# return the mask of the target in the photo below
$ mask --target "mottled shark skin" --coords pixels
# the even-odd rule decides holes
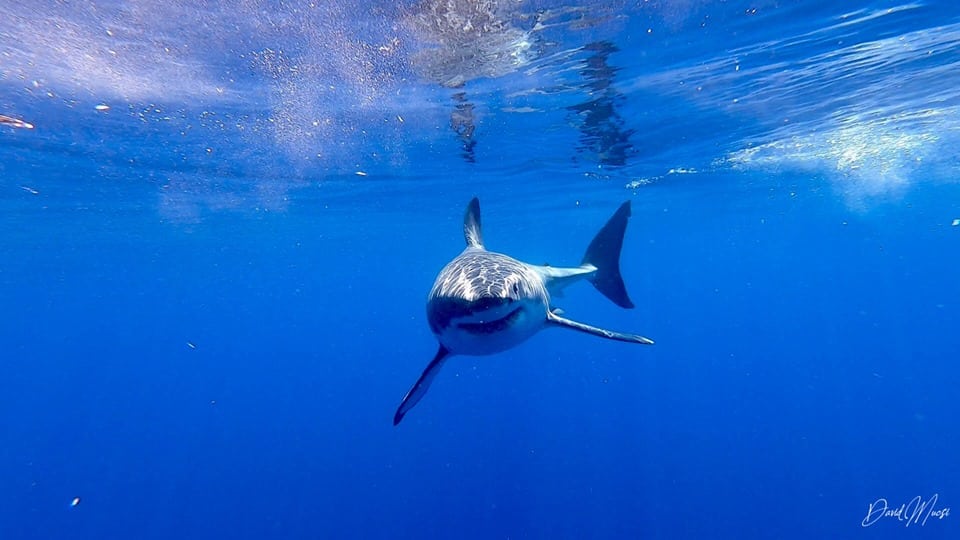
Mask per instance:
[[[564,318],[550,305],[551,297],[573,282],[585,279],[617,305],[627,309],[634,306],[627,294],[619,269],[619,259],[630,210],[630,201],[624,202],[589,244],[580,266],[568,268],[530,265],[503,254],[487,251],[483,245],[479,201],[475,198],[468,204],[464,219],[465,250],[440,271],[428,296],[427,305],[428,322],[439,343],[438,351],[421,376],[403,399],[394,417],[394,426],[421,400],[446,360],[453,355],[490,355],[512,348],[548,326],[566,328],[608,339],[650,345],[654,341],[642,336],[603,329]]]

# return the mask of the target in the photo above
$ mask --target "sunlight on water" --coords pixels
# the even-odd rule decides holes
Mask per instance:
[[[863,119],[855,115],[841,118],[830,125],[811,133],[787,135],[782,139],[734,152],[726,159],[726,163],[737,168],[752,168],[764,170],[792,169],[825,175],[833,180],[849,202],[858,205],[866,203],[871,198],[900,195],[913,181],[924,179],[932,165],[955,159],[953,143],[945,143],[939,133],[945,123],[960,125],[956,109],[948,111],[923,111],[872,120]]]
[[[956,177],[958,156],[957,134],[960,129],[960,89],[953,76],[960,68],[960,24],[955,23],[852,44],[850,30],[858,25],[884,22],[885,18],[903,15],[921,6],[910,4],[892,9],[851,13],[824,28],[736,49],[705,64],[663,71],[633,80],[635,87],[682,94],[706,107],[726,111],[731,115],[751,117],[767,130],[745,138],[745,146],[717,160],[715,164],[775,172],[789,169],[821,173],[832,179],[848,200],[858,205],[874,197],[899,196],[908,185],[926,180],[932,171]],[[819,44],[822,53],[803,54]],[[677,80],[689,82],[681,87],[669,84]]]
[[[136,0],[119,4],[77,5],[40,0],[5,3],[4,24],[0,30],[0,81],[22,85],[28,91],[38,96],[67,100],[91,98],[111,100],[148,101],[162,99],[183,101],[200,100],[219,102],[238,99],[228,79],[213,71],[201,53],[210,53],[210,33],[220,33],[241,20],[233,10],[222,10],[216,18],[200,24],[181,24],[185,20],[197,20],[196,8],[187,3]]]
[[[414,66],[426,79],[435,81],[447,87],[460,87],[467,81],[481,77],[500,77],[530,63],[537,56],[531,33],[513,25],[510,20],[519,15],[520,4],[503,4],[491,1],[433,1],[420,2],[404,20],[417,38],[430,46],[414,53],[411,60]]]
[[[572,171],[571,177],[613,180],[630,188],[674,177],[673,171],[707,171],[725,167],[773,172],[795,170],[828,176],[851,202],[896,195],[930,176],[957,177],[960,122],[960,22],[944,19],[939,27],[918,26],[928,6],[912,3],[882,9],[864,8],[783,25],[804,9],[760,7],[734,11],[699,0],[633,6],[621,3],[540,5],[482,0],[427,0],[368,8],[342,2],[291,3],[260,0],[204,3],[129,1],[78,5],[44,0],[10,2],[0,33],[0,110],[9,127],[38,125],[37,137],[49,132],[48,119],[21,115],[22,104],[97,111],[91,124],[121,117],[148,125],[158,139],[195,136],[203,167],[230,145],[235,167],[211,165],[225,176],[238,170],[258,179],[271,176],[270,186],[223,185],[186,173],[164,182],[163,205],[174,214],[192,220],[191,199],[208,208],[232,208],[245,198],[267,208],[283,207],[284,188],[298,183],[276,178],[357,174],[357,182],[380,172],[425,167],[425,156],[449,155],[467,164],[525,170],[530,162]],[[743,29],[720,48],[699,44],[717,14]],[[165,150],[177,158],[198,155],[167,141]],[[715,139],[670,131],[710,129]],[[501,147],[510,150],[512,161],[501,157]],[[718,122],[716,127],[702,128],[698,122]],[[97,152],[99,141],[87,142]]]

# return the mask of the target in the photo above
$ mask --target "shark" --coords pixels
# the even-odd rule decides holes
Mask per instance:
[[[624,202],[589,243],[579,267],[538,266],[523,262],[507,255],[487,250],[483,242],[479,199],[474,197],[466,207],[463,229],[466,248],[439,272],[429,293],[426,306],[428,323],[439,344],[436,354],[402,400],[392,421],[396,426],[423,397],[447,360],[454,355],[480,356],[499,353],[518,345],[543,329],[552,327],[573,330],[607,339],[652,346],[653,340],[643,336],[604,329],[566,318],[561,310],[551,306],[551,298],[560,295],[567,286],[582,279],[588,281],[603,295],[622,308],[633,308],[620,272],[620,255],[627,223],[631,213],[630,201]]]

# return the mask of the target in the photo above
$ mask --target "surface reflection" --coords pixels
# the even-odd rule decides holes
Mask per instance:
[[[475,105],[469,101],[465,91],[461,91],[453,94],[452,99],[456,103],[450,117],[450,127],[455,133],[461,144],[461,157],[468,163],[476,163],[475,149],[477,142],[474,136],[476,128],[474,114]]]
[[[406,25],[425,47],[411,55],[411,64],[421,77],[454,91],[449,125],[459,141],[461,148],[461,156],[467,163],[476,163],[477,124],[475,104],[468,99],[465,87],[469,82],[479,78],[498,78],[514,72],[533,61],[539,54],[534,45],[535,41],[529,30],[518,27],[514,23],[519,15],[517,4],[483,0],[424,0],[414,6],[405,18]]]
[[[610,54],[619,50],[610,42],[602,41],[589,44],[581,49],[589,55],[583,61],[579,72],[583,80],[582,88],[588,92],[590,99],[566,108],[574,114],[575,121],[581,133],[577,152],[593,154],[601,165],[615,167],[622,167],[635,151],[630,139],[636,130],[626,128],[626,122],[618,112],[618,108],[626,98],[614,88],[614,80],[619,69],[610,65],[608,61]]]

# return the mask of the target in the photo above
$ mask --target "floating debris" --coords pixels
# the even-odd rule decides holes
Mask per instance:
[[[954,219],[952,222],[952,226],[957,227],[955,226],[960,226],[960,219]]]
[[[189,341],[185,344],[191,349],[195,349],[194,350],[197,348],[195,344],[193,342]]]
[[[21,189],[33,195],[38,195],[39,191],[33,188],[23,185],[25,186],[21,186]]]
[[[367,173],[363,171],[357,171],[354,173],[358,176],[367,176]]]
[[[99,104],[94,107],[96,111],[106,111],[110,109],[110,106],[109,106],[105,104]]]
[[[6,125],[14,128],[29,129],[33,129],[34,125],[28,122],[15,118],[4,115],[0,115],[0,125]]]
[[[81,498],[79,497],[74,497],[71,502],[70,505],[72,507],[76,507],[80,504],[81,500]]]

